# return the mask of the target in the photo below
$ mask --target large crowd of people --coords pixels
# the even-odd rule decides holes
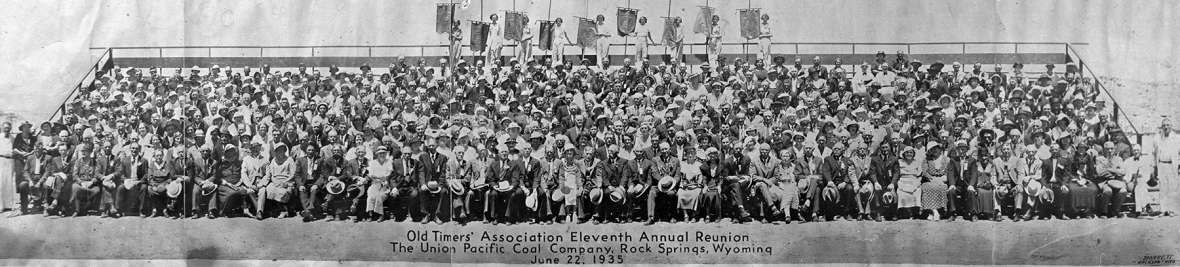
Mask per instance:
[[[4,140],[22,213],[66,216],[301,217],[306,221],[328,220],[503,223],[708,221],[763,222],[924,219],[935,220],[1020,220],[1116,217],[1151,209],[1171,211],[1171,203],[1155,205],[1148,188],[1175,176],[1177,150],[1164,143],[1145,151],[1132,143],[1106,112],[1111,104],[1095,100],[1100,91],[1070,63],[1060,72],[1051,63],[1039,74],[1024,73],[1022,63],[985,70],[982,64],[924,64],[899,52],[895,57],[878,52],[874,61],[844,67],[839,58],[789,61],[766,52],[754,61],[720,58],[693,67],[675,57],[668,62],[651,63],[646,56],[620,62],[554,62],[549,56],[489,57],[489,61],[411,62],[402,59],[380,72],[366,65],[350,73],[334,66],[277,71],[267,67],[196,66],[166,74],[160,69],[113,68],[67,103],[61,119],[35,125],[25,122]]]

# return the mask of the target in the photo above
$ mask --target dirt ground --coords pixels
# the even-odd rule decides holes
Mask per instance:
[[[480,262],[527,263],[535,257],[562,257],[566,255],[546,252],[547,248],[536,254],[398,253],[391,249],[390,242],[407,242],[407,230],[438,230],[448,233],[474,233],[477,237],[484,232],[509,234],[548,233],[562,235],[575,231],[587,234],[664,234],[701,231],[710,234],[735,234],[748,236],[748,241],[733,244],[770,247],[774,252],[753,254],[710,254],[694,256],[652,253],[625,254],[628,263],[802,263],[952,264],[996,265],[1005,264],[1102,265],[1134,265],[1146,259],[1175,258],[1180,252],[1180,217],[1056,220],[1024,222],[942,222],[920,221],[870,222],[843,221],[781,225],[767,224],[666,224],[647,226],[638,223],[593,225],[465,225],[447,224],[322,222],[304,223],[295,218],[259,221],[241,218],[180,220],[130,217],[105,219],[95,217],[61,218],[36,215],[10,217],[0,213],[0,258],[85,259],[197,259],[416,261],[443,263],[475,263]],[[471,244],[480,245],[513,243],[472,240]],[[664,245],[703,245],[691,242],[665,242]],[[593,246],[601,243],[564,243],[558,245]],[[587,254],[586,264],[598,255]],[[642,242],[621,242],[634,245]],[[615,247],[618,243],[604,242]]]

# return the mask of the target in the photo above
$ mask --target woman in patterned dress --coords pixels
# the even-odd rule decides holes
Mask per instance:
[[[947,166],[949,159],[941,144],[932,141],[927,147],[927,158],[924,169],[925,170],[923,182],[921,188],[922,193],[921,198],[921,206],[924,213],[929,212],[929,220],[935,220],[940,219],[942,212],[946,209],[947,199],[946,193],[948,189],[947,182]]]

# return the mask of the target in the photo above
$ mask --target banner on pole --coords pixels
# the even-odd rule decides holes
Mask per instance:
[[[490,30],[490,26],[488,23],[479,21],[470,21],[471,28],[470,33],[471,35],[469,39],[470,41],[470,47],[473,52],[481,52],[485,50],[487,44],[487,40]]]
[[[595,41],[597,38],[596,33],[596,29],[597,25],[595,21],[587,18],[583,18],[579,17],[578,35],[577,40],[579,46],[586,47],[594,47]]]
[[[547,20],[540,20],[539,41],[538,47],[539,46],[541,50],[552,50],[553,46],[555,22]]]
[[[741,36],[747,39],[752,39],[756,38],[761,34],[759,21],[761,16],[760,13],[760,9],[756,8],[739,10],[740,16]]]
[[[634,33],[636,28],[637,18],[638,9],[633,9],[629,8],[619,7],[617,13],[617,29],[619,36],[629,36]]]
[[[455,8],[455,4],[449,3],[441,3],[437,5],[436,14],[436,33],[446,33],[450,32],[452,25],[452,20],[454,17]]]
[[[523,35],[524,20],[525,16],[523,13],[515,11],[507,11],[505,18],[506,18],[504,28],[504,36],[505,40],[519,41]]]
[[[664,44],[670,46],[675,45],[676,36],[678,33],[676,32],[677,28],[675,24],[676,17],[664,17],[664,25],[663,40]]]
[[[711,29],[711,20],[715,12],[714,7],[704,6],[699,6],[699,11],[695,22],[693,26],[693,33],[708,33]]]

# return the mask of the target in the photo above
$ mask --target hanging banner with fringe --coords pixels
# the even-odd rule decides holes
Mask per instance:
[[[712,7],[706,6],[699,6],[699,11],[693,26],[693,33],[708,33],[711,29],[711,20],[716,10]]]
[[[446,33],[450,32],[452,25],[454,16],[455,8],[455,4],[449,3],[441,3],[437,5],[436,14],[436,33]]]
[[[617,13],[617,29],[619,36],[630,36],[635,32],[638,15],[638,9],[633,9],[629,8],[619,7]]]
[[[587,18],[583,18],[579,17],[578,38],[577,42],[579,46],[586,47],[594,47],[595,41],[597,38],[596,33],[596,29],[597,25],[595,21]]]
[[[519,41],[523,35],[524,20],[525,16],[522,12],[512,11],[506,11],[506,18],[504,28],[504,36],[505,40]]]
[[[479,21],[470,21],[471,28],[470,33],[470,47],[473,52],[481,52],[485,50],[487,43],[488,36],[490,31],[490,26],[488,23]]]
[[[750,9],[739,9],[740,16],[741,36],[747,39],[752,39],[757,38],[760,34],[760,25],[759,21],[761,16],[760,9],[756,8]]]

